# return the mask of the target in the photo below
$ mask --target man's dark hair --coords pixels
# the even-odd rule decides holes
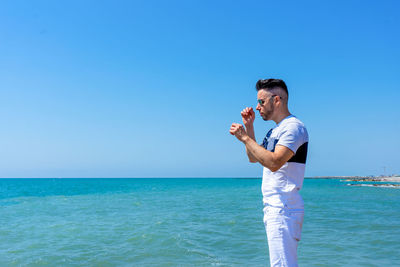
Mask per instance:
[[[284,81],[280,79],[261,79],[257,81],[256,86],[257,91],[264,89],[268,91],[269,90],[271,90],[275,88],[280,88],[285,91],[288,96],[288,92],[287,87]]]

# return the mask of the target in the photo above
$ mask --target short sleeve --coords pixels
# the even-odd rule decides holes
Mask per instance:
[[[307,131],[305,127],[296,123],[288,123],[282,131],[280,137],[279,135],[279,140],[276,145],[281,145],[286,147],[293,151],[295,153],[301,145],[302,145],[306,142],[308,142],[308,135]]]

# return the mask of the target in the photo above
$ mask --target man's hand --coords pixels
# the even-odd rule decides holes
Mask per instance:
[[[246,107],[246,108],[242,110],[241,114],[243,122],[246,128],[251,128],[253,125],[255,118],[255,113],[252,107]]]
[[[230,132],[233,136],[234,134],[236,138],[242,142],[244,142],[244,141],[248,136],[243,126],[244,125],[242,125],[238,123],[234,123],[231,125]]]

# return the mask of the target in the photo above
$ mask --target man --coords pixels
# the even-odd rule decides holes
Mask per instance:
[[[256,85],[258,102],[256,109],[265,121],[273,120],[277,125],[267,133],[261,146],[256,143],[253,125],[255,114],[251,107],[245,108],[241,113],[245,129],[241,124],[233,123],[229,131],[245,144],[247,154],[250,162],[259,162],[263,167],[263,174],[262,187],[264,210],[264,222],[267,234],[271,266],[297,266],[297,247],[300,240],[304,213],[304,204],[299,192],[303,183],[308,142],[308,133],[303,123],[288,111],[288,92],[287,87],[283,80],[275,79],[258,80]]]

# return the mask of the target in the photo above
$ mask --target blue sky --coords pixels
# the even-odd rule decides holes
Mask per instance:
[[[261,166],[248,163],[241,143],[228,133],[231,122],[241,122],[240,111],[247,106],[256,107],[255,82],[261,78],[280,78],[286,81],[290,91],[289,107],[308,127],[310,142],[306,176],[333,175],[370,175],[400,173],[399,140],[400,28],[399,1],[77,1],[1,1],[0,6],[0,149],[0,177],[261,177]],[[258,142],[274,124],[257,117],[255,125]]]

